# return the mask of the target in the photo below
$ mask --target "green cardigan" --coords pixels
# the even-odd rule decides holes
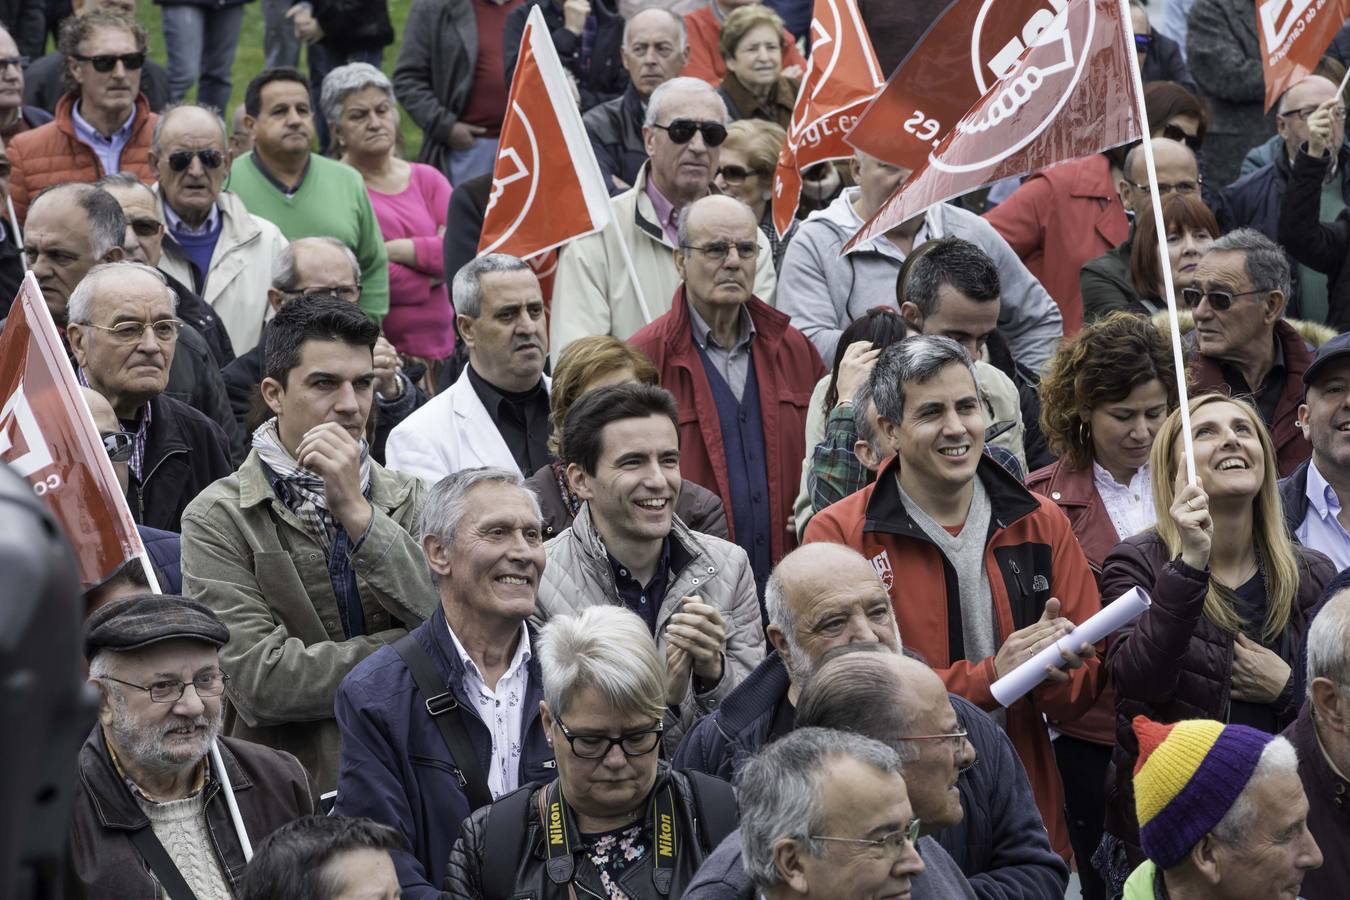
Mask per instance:
[[[286,195],[258,169],[251,152],[233,161],[227,188],[242,200],[249,213],[274,223],[289,241],[312,236],[329,236],[341,241],[354,251],[361,268],[361,291],[360,306],[378,325],[389,311],[388,263],[384,239],[360,174],[349,166],[311,153],[309,167],[299,188],[293,195]]]

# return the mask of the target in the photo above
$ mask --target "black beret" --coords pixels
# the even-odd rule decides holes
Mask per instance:
[[[85,625],[85,657],[90,660],[100,650],[129,651],[170,639],[194,639],[220,647],[229,641],[229,630],[207,607],[178,595],[164,594],[141,594],[117,599],[99,607],[88,618]]]

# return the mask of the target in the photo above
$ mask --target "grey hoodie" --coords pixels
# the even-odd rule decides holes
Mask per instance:
[[[879,305],[897,306],[894,287],[905,256],[884,234],[840,258],[839,251],[863,223],[851,204],[859,190],[852,187],[801,223],[787,250],[779,277],[776,307],[791,317],[791,323],[811,340],[827,364],[832,363],[839,335],[854,318]],[[992,258],[998,270],[1002,290],[999,329],[1016,360],[1039,372],[1053,353],[1063,335],[1062,319],[1058,307],[1001,236],[983,218],[951,204],[936,204],[925,213],[926,221],[915,236],[915,243],[951,235],[977,244]]]

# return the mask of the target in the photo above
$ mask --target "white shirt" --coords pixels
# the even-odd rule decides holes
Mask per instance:
[[[527,629],[522,622],[516,652],[510,664],[497,683],[495,691],[488,688],[480,671],[447,623],[447,629],[454,647],[465,669],[464,689],[483,722],[492,734],[492,760],[487,776],[489,790],[495,799],[519,788],[519,771],[522,752],[523,710],[528,682],[528,663],[531,658],[531,648]]]
[[[1122,485],[1105,469],[1100,464],[1093,462],[1094,486],[1102,500],[1118,536],[1122,540],[1139,533],[1155,525],[1157,518],[1151,488],[1151,479],[1148,466],[1141,466],[1132,477],[1128,485]]]
[[[1336,566],[1338,571],[1350,565],[1350,535],[1338,520],[1342,505],[1334,489],[1327,483],[1314,462],[1310,461],[1307,476],[1306,496],[1308,500],[1308,507],[1304,518],[1296,530],[1296,537],[1305,546],[1326,554]]]

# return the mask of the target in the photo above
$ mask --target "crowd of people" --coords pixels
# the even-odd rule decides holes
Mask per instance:
[[[1074,879],[1085,900],[1339,899],[1350,863],[1350,334],[1350,148],[1344,129],[1348,23],[1316,70],[1286,90],[1267,118],[1251,3],[1171,0],[1161,18],[1131,6],[1155,178],[1140,142],[1029,173],[928,210],[840,256],[840,250],[912,173],[866,153],[807,169],[797,217],[782,235],[771,220],[774,172],[814,40],[809,0],[415,0],[399,34],[384,2],[263,0],[266,64],[228,109],[246,0],[160,0],[168,66],[151,61],[134,0],[78,0],[46,19],[40,2],[0,3],[0,189],[13,210],[0,228],[0,295],[5,309],[30,271],[61,336],[148,556],[84,586],[86,667],[100,710],[78,757],[64,895],[93,898],[598,898],[715,900],[884,897],[1059,900]],[[521,33],[536,8],[543,16],[609,189],[613,226],[561,246],[554,271],[479,246]],[[880,63],[891,72],[946,3],[859,0]],[[1096,645],[1072,639],[1073,629],[1136,587],[1150,598],[1144,613]],[[1060,655],[1026,696],[1004,707],[992,685],[1052,646]],[[402,115],[422,132],[415,161],[404,146]],[[1167,283],[1184,312],[1169,319]]]

